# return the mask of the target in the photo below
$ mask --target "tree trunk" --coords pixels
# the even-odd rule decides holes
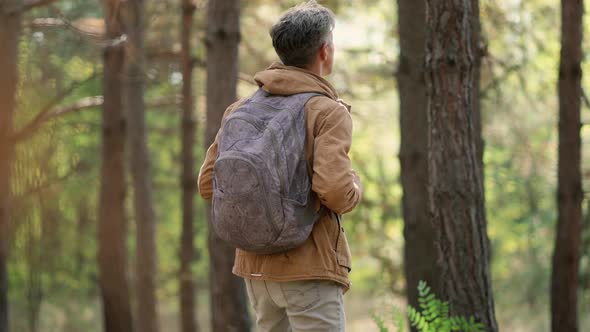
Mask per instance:
[[[562,0],[562,31],[558,89],[559,95],[559,140],[558,163],[558,185],[557,194],[558,214],[551,284],[551,324],[553,332],[578,332],[577,301],[578,273],[580,258],[580,248],[582,228],[582,197],[583,199],[581,176],[581,139],[580,135],[581,121],[580,115],[582,91],[581,86],[582,73],[581,64],[582,57],[583,5],[583,0]]]
[[[485,208],[485,178],[484,159],[485,143],[483,136],[481,109],[481,64],[485,49],[481,37],[480,9],[479,0],[471,0],[473,14],[471,17],[471,29],[472,27],[471,39],[473,50],[473,64],[472,109],[472,120],[474,135],[476,155],[481,183],[482,200],[484,203],[484,208],[482,214],[485,231],[486,240],[488,247],[488,263],[491,263],[491,245],[490,240],[487,234],[487,216]]]
[[[207,147],[211,145],[221,124],[221,119],[225,108],[236,100],[236,86],[238,75],[238,45],[240,40],[239,19],[239,0],[218,0],[209,2],[208,9],[207,40],[207,119],[205,145]],[[208,242],[210,261],[210,275],[212,331],[250,331],[250,322],[247,309],[245,290],[243,281],[231,273],[236,250],[219,239],[210,226]],[[208,209],[209,225],[211,224],[210,203]]]
[[[474,12],[471,0],[455,1],[427,0],[427,57],[426,66],[428,93],[428,117],[429,211],[435,227],[438,241],[441,292],[443,298],[449,301],[451,315],[473,316],[485,325],[489,331],[497,331],[489,268],[489,251],[486,232],[482,180],[478,162],[473,121],[473,81],[475,66],[474,46],[472,42],[472,16]]]
[[[196,319],[195,288],[191,266],[195,258],[194,238],[195,234],[193,225],[195,216],[194,198],[197,190],[197,180],[195,176],[195,163],[194,152],[196,132],[196,122],[193,109],[194,103],[192,77],[193,68],[191,50],[191,43],[193,20],[196,7],[192,0],[182,0],[181,5],[182,14],[181,31],[181,64],[183,80],[182,89],[181,149],[182,167],[181,181],[182,191],[182,223],[180,260],[181,264],[179,280],[180,290],[181,332],[195,332],[200,330]]]
[[[32,219],[24,221],[26,222],[26,234],[27,238],[26,253],[27,270],[26,287],[26,311],[27,323],[29,332],[37,332],[41,305],[43,297],[42,281],[43,265],[41,257],[42,253],[39,242],[43,242],[41,238],[37,236],[36,232],[38,227]]]
[[[91,225],[92,218],[91,218],[88,199],[84,197],[79,200],[76,207],[77,217],[77,225],[76,230],[78,234],[76,238],[76,252],[75,263],[76,267],[77,275],[76,277],[82,279],[85,274],[85,266],[88,264],[87,259],[85,254],[86,250],[85,250],[88,239],[89,230],[88,229]]]
[[[480,176],[482,180],[482,187],[483,189],[484,177],[484,167],[483,162],[484,146],[484,142],[482,134],[482,125],[480,101],[480,89],[481,67],[481,61],[483,54],[481,38],[481,28],[479,10],[479,0],[471,0],[472,11],[471,22],[471,37],[473,60],[472,111],[473,114],[472,119],[473,124],[476,153],[478,165],[480,169]],[[482,190],[482,192],[485,198],[485,190]],[[485,210],[484,212],[484,219],[485,217]]]
[[[144,37],[144,0],[128,0],[123,2],[125,30],[127,37],[125,52],[125,94],[124,103],[127,114],[128,139],[130,155],[129,164],[132,181],[136,230],[136,264],[135,268],[136,280],[135,290],[137,311],[136,323],[138,332],[155,332],[159,331],[156,292],[157,269],[156,264],[155,223],[152,194],[152,187],[150,175],[150,159],[147,141],[144,94],[144,64],[145,60]]]
[[[132,314],[130,302],[127,274],[127,260],[125,219],[124,206],[126,184],[124,154],[126,122],[123,114],[122,93],[123,86],[121,76],[124,67],[124,49],[121,44],[109,43],[104,50],[104,64],[103,91],[104,99],[102,117],[102,153],[101,180],[99,208],[99,226],[98,230],[99,242],[98,254],[99,268],[99,280],[101,292],[104,320],[104,329],[108,332],[126,332],[133,331]],[[110,40],[117,40],[122,34],[120,4],[119,0],[104,0],[106,31],[106,37]]]
[[[428,175],[427,160],[427,140],[428,136],[426,86],[424,75],[426,21],[425,0],[398,0],[398,22],[400,49],[400,59],[397,76],[400,104],[399,108],[401,139],[399,158],[401,167],[401,179],[403,190],[404,240],[404,270],[406,281],[406,290],[408,303],[418,309],[418,296],[417,285],[420,280],[426,281],[433,291],[438,294],[440,288],[438,284],[440,272],[436,264],[438,253],[435,243],[435,230],[429,218],[428,211],[428,202],[427,179]]]
[[[9,328],[8,313],[8,285],[7,262],[9,237],[7,237],[10,218],[11,174],[11,167],[14,154],[14,146],[10,139],[13,133],[13,121],[16,104],[15,100],[18,81],[18,45],[21,26],[21,14],[20,1],[14,0],[0,0],[0,44],[4,48],[0,57],[0,101],[0,332],[8,332]]]

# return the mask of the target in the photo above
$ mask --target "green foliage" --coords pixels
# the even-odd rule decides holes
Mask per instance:
[[[537,331],[547,330],[547,296],[555,217],[557,103],[555,90],[559,50],[559,4],[549,0],[513,1],[481,1],[481,16],[486,53],[482,67],[482,115],[485,144],[485,187],[494,294],[498,317],[504,330]],[[28,321],[38,315],[40,331],[96,331],[100,325],[100,309],[97,301],[96,232],[100,163],[100,108],[92,108],[53,119],[17,149],[13,184],[14,206],[9,265],[11,316],[14,331],[29,331]],[[335,72],[329,78],[343,98],[353,105],[354,135],[351,153],[354,168],[360,175],[365,189],[362,205],[346,217],[345,225],[354,259],[352,294],[399,293],[403,286],[403,224],[401,207],[402,193],[397,156],[399,144],[398,102],[394,74],[399,63],[395,1],[383,0],[319,1],[332,7],[338,17],[334,36],[337,48]],[[18,106],[15,121],[19,129],[70,85],[96,71],[98,77],[77,88],[56,106],[67,106],[84,97],[101,95],[101,44],[70,29],[34,27],[33,19],[56,16],[56,10],[45,7],[27,11],[20,42]],[[154,209],[157,216],[158,298],[176,314],[177,279],[180,225],[180,146],[178,132],[180,118],[176,106],[150,108],[147,115],[154,193]],[[250,77],[276,59],[267,30],[283,9],[302,1],[296,0],[254,0],[242,2],[240,72]],[[146,46],[153,55],[177,52],[179,18],[178,1],[147,2]],[[180,92],[178,59],[149,57],[146,62],[146,101],[176,95]],[[196,198],[195,243],[201,253],[192,266],[201,296],[207,297],[208,279],[206,210],[202,200]],[[393,322],[401,332],[408,314],[431,327],[447,317],[443,302],[426,301],[410,314],[393,310]],[[53,4],[71,23],[86,18],[101,18],[102,8],[97,1],[64,0]],[[197,168],[206,150],[202,143],[205,114],[205,71],[199,65],[195,69],[195,117],[198,122]],[[589,308],[590,293],[590,227],[585,227],[581,273],[580,308]],[[197,1],[193,56],[204,61],[205,45],[205,1]],[[590,73],[590,38],[585,38],[583,72]],[[134,222],[130,217],[129,227],[130,274],[133,264]],[[238,95],[243,98],[257,86],[240,80]],[[583,146],[590,146],[590,126],[582,127]],[[584,170],[590,166],[589,148],[582,152]],[[590,35],[590,15],[586,15],[585,36]],[[583,86],[590,87],[590,75],[583,75]],[[590,122],[590,112],[582,112],[584,124]],[[581,317],[581,326],[586,328],[590,322],[586,316]],[[380,332],[392,321],[381,319]],[[586,178],[583,191],[590,191],[590,182]]]
[[[383,318],[375,313],[376,312],[371,312],[370,315],[373,320],[378,327],[379,331],[380,332],[388,332],[388,330],[385,324],[385,322]]]
[[[432,293],[430,288],[424,281],[420,281],[418,285],[419,299],[418,297],[420,311],[408,305],[407,316],[411,325],[415,327],[421,332],[450,332],[454,331],[473,332],[483,332],[485,327],[482,323],[476,322],[473,316],[468,319],[462,316],[449,316],[449,306],[448,302],[440,300]],[[384,319],[373,312],[371,316],[378,327],[380,332],[388,332]],[[403,318],[394,308],[394,322],[398,328],[398,332],[403,332]]]

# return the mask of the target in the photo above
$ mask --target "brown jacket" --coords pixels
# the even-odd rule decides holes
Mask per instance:
[[[314,279],[324,279],[336,281],[348,289],[351,285],[348,276],[351,266],[351,256],[341,219],[338,215],[351,211],[360,201],[362,190],[358,176],[352,169],[348,153],[351,145],[352,133],[352,120],[349,106],[338,100],[338,96],[331,84],[324,79],[306,70],[278,64],[274,64],[266,70],[256,74],[255,79],[260,87],[271,94],[280,95],[289,95],[306,92],[317,92],[325,95],[311,98],[305,106],[306,136],[306,157],[312,167],[312,189],[318,196],[317,209],[321,203],[328,208],[315,225],[310,236],[306,242],[297,248],[282,253],[267,255],[261,255],[237,249],[233,273],[244,278],[278,281],[288,281]],[[209,149],[199,175],[199,192],[203,198],[209,200],[212,196],[212,187],[213,165],[217,156],[217,138]],[[242,101],[230,105],[224,114],[224,118],[230,114]]]

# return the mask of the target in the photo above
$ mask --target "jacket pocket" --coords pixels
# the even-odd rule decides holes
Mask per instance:
[[[336,214],[337,223],[338,227],[338,231],[337,236],[335,248],[337,263],[341,266],[346,268],[350,273],[351,269],[351,255],[350,250],[346,236],[341,221],[341,215]]]

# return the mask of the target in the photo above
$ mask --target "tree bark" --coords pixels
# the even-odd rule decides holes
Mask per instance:
[[[99,279],[104,319],[104,331],[109,332],[126,332],[133,331],[132,313],[131,309],[127,273],[127,258],[124,204],[126,187],[124,153],[126,130],[126,123],[123,111],[122,89],[124,85],[120,77],[123,72],[125,52],[122,44],[107,46],[104,50],[104,68],[103,87],[104,99],[102,117],[102,149],[101,182],[99,204],[99,226],[98,230],[99,242],[98,254],[99,268]],[[104,0],[106,30],[107,38],[113,40],[119,38],[123,32],[119,0]]]
[[[181,264],[179,280],[180,290],[181,332],[198,332],[199,328],[196,318],[196,291],[191,266],[195,258],[194,238],[195,234],[193,225],[195,217],[195,210],[194,199],[197,188],[197,180],[195,176],[195,163],[194,152],[196,132],[196,122],[193,107],[194,103],[193,94],[193,83],[192,76],[193,68],[191,52],[191,44],[193,20],[196,7],[192,0],[182,0],[181,5],[182,16],[181,29],[181,64],[183,81],[182,90],[181,148],[182,168],[181,180],[182,194],[182,223],[180,260]]]
[[[401,179],[403,190],[404,240],[404,270],[406,281],[406,291],[408,303],[415,308],[419,306],[417,286],[420,280],[426,281],[436,295],[440,288],[438,284],[440,272],[436,264],[438,253],[435,243],[435,229],[429,218],[427,182],[428,178],[427,149],[428,128],[427,119],[427,98],[424,67],[425,55],[426,21],[425,0],[398,0],[398,25],[400,48],[400,56],[397,79],[400,102],[399,110],[401,137],[399,158],[401,167]]]
[[[14,156],[14,147],[12,143],[13,122],[16,104],[16,93],[18,81],[18,47],[21,25],[21,14],[20,1],[14,0],[0,0],[0,44],[4,48],[0,60],[0,105],[0,332],[9,332],[8,284],[7,261],[9,244],[8,229],[11,216],[10,206],[11,186],[11,167]]]
[[[449,301],[451,315],[474,316],[476,320],[486,325],[488,331],[497,331],[497,325],[495,317],[488,258],[489,254],[485,221],[482,179],[478,163],[473,120],[473,81],[475,66],[474,47],[472,39],[472,21],[474,13],[472,0],[455,1],[427,0],[427,45],[426,78],[428,89],[428,120],[429,210],[437,232],[439,256],[438,264],[442,271],[440,277],[443,298]]]
[[[236,87],[238,76],[238,46],[240,39],[239,17],[240,13],[238,0],[219,0],[208,2],[208,18],[206,43],[207,47],[207,118],[205,142],[206,147],[211,145],[221,124],[222,116],[226,107],[236,100]],[[231,273],[236,250],[219,239],[209,226],[208,244],[210,259],[210,275],[212,331],[250,331],[250,322],[247,309],[245,290],[243,281]],[[211,225],[210,203],[208,209],[208,220]]]
[[[125,94],[124,103],[127,114],[128,141],[130,154],[129,164],[132,181],[134,207],[136,226],[136,263],[135,268],[136,282],[135,289],[137,312],[136,320],[137,330],[144,332],[159,332],[156,290],[157,270],[155,236],[155,216],[153,207],[152,188],[150,173],[150,159],[147,141],[144,93],[144,67],[145,59],[144,36],[144,0],[128,0],[123,2],[125,31],[127,35],[127,41],[125,45]]]
[[[582,226],[582,201],[583,197],[581,173],[581,139],[580,135],[581,121],[580,115],[582,91],[581,84],[582,73],[581,64],[582,58],[583,0],[561,0],[562,15],[561,46],[558,89],[559,97],[559,130],[558,165],[558,184],[557,195],[558,215],[551,281],[551,326],[553,332],[575,332],[579,330],[578,324],[577,305],[578,273],[580,258]]]
[[[491,242],[487,234],[487,214],[485,208],[485,169],[484,162],[485,142],[483,136],[483,132],[481,108],[481,67],[482,59],[485,54],[485,48],[481,36],[480,8],[478,0],[471,0],[473,14],[471,18],[473,57],[473,83],[472,94],[472,120],[474,135],[476,155],[481,183],[482,200],[484,203],[484,209],[482,214],[485,231],[486,240],[488,247],[488,263],[491,264]]]
[[[485,198],[484,175],[484,165],[483,161],[484,149],[484,142],[482,132],[482,126],[480,98],[481,61],[482,59],[483,53],[481,37],[481,32],[479,0],[471,0],[472,9],[471,22],[471,40],[473,51],[473,70],[472,93],[472,112],[473,114],[472,119],[474,130],[474,134],[476,153],[478,165],[480,169],[480,176],[482,180],[482,192]],[[485,210],[484,213],[484,221],[485,217]]]

